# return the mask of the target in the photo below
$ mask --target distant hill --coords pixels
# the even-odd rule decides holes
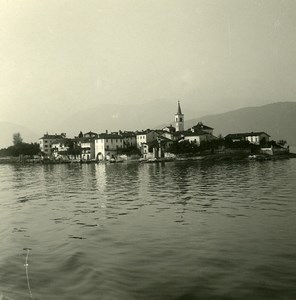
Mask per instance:
[[[59,133],[62,132],[66,132],[68,137],[69,136],[77,135],[80,130],[84,132],[90,131],[99,132],[103,132],[106,130],[112,131],[125,130],[139,130],[143,129],[154,128],[156,124],[160,124],[166,120],[170,120],[169,124],[174,122],[174,115],[177,110],[177,102],[163,100],[153,101],[141,104],[101,104],[91,108],[83,110],[77,113],[69,115],[66,119],[54,122],[48,130]],[[198,111],[198,105],[196,108],[191,110],[186,115],[196,116]]]
[[[288,144],[292,145],[296,145],[296,102],[279,102],[270,104],[258,107],[249,107],[227,112],[225,113],[205,116],[197,119],[191,119],[186,122],[186,127],[188,128],[201,121],[205,124],[214,128],[214,133],[216,136],[219,134],[225,135],[229,133],[259,131],[264,131],[270,135],[271,135],[271,139],[277,140],[282,139],[287,140]]]
[[[38,142],[38,140],[45,132],[54,133],[66,132],[68,137],[72,137],[78,134],[81,129],[83,132],[92,131],[100,133],[106,130],[112,131],[123,130],[138,130],[150,128],[155,128],[157,124],[164,124],[157,127],[162,128],[170,124],[174,124],[174,115],[177,109],[177,103],[172,101],[159,100],[143,104],[134,105],[118,104],[101,104],[91,108],[82,110],[75,114],[69,114],[68,117],[61,119],[57,118],[45,126],[37,126],[36,133],[24,126],[6,122],[0,122],[0,148],[7,147],[12,144],[12,134],[19,131],[25,142]],[[286,139],[290,145],[296,145],[296,102],[280,102],[257,107],[249,107],[235,110],[224,113],[199,117],[201,113],[198,103],[182,101],[181,105],[185,116],[185,128],[188,128],[201,121],[214,128],[214,135],[220,134],[225,135],[229,133],[253,131],[264,131],[271,135],[273,140]],[[189,119],[195,116],[199,118]]]
[[[12,145],[13,135],[15,133],[19,132],[24,142],[30,143],[33,142],[38,142],[38,138],[41,137],[36,134],[36,133],[29,129],[23,126],[17,124],[6,122],[0,122],[0,149],[3,148],[7,148],[7,147]]]

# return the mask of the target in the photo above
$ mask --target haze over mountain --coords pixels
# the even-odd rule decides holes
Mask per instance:
[[[199,118],[191,119],[186,122],[186,126],[190,127],[201,121],[207,125],[214,128],[214,134],[216,135],[220,134],[224,135],[230,133],[258,131],[263,131],[271,135],[271,139],[276,140],[282,139],[287,140],[288,144],[292,145],[296,145],[296,102],[279,102],[258,107],[249,107],[227,112],[222,114],[210,115]]]
[[[53,117],[51,122],[38,124],[32,116],[35,127],[31,122],[31,135],[26,122],[26,128],[17,125],[4,122],[0,123],[1,138],[0,143],[0,147],[6,147],[12,144],[12,134],[16,132],[20,132],[26,142],[37,141],[44,133],[48,133],[52,134],[64,132],[70,137],[77,136],[80,131],[84,132],[92,131],[100,133],[105,131],[132,130],[139,130],[153,128],[158,124],[165,122],[167,120],[169,124],[173,124],[174,120],[174,115],[177,111],[177,101],[167,101],[163,99],[142,104],[118,104],[114,103],[104,104],[99,104],[86,109],[82,108],[79,112],[68,113],[66,117],[61,117],[58,113]],[[182,103],[187,108],[187,115],[192,118],[199,116],[202,111],[200,107],[193,102],[184,100]]]
[[[94,131],[147,128],[166,122],[173,123],[173,115],[176,111],[176,102],[180,99],[187,119],[209,114],[214,114],[249,106],[262,105],[278,101],[294,101],[296,92],[295,78],[296,70],[296,41],[295,37],[296,19],[296,1],[264,0],[239,1],[235,0],[161,0],[142,1],[124,0],[69,1],[65,0],[38,1],[30,0],[0,1],[0,63],[1,67],[0,82],[0,121],[21,124],[39,133],[67,131],[70,136],[80,130],[90,130]]]
[[[156,101],[141,105],[121,105],[107,104],[101,105],[70,115],[64,120],[56,120],[48,126],[48,133],[54,134],[55,133],[66,132],[68,137],[73,137],[78,134],[80,130],[84,132],[93,131],[100,133],[106,130],[110,131],[127,130],[137,130],[157,128],[161,128],[167,125],[174,124],[174,115],[177,109],[177,103],[174,105],[165,101]],[[231,111],[225,113],[203,116],[199,117],[199,106],[184,102],[182,104],[182,109],[185,116],[185,128],[188,128],[201,121],[205,124],[214,128],[214,135],[220,134],[224,135],[229,133],[255,131],[264,131],[270,135],[273,140],[286,139],[290,145],[296,145],[296,102],[281,102],[255,107],[248,107]],[[19,131],[25,142],[37,142],[39,137],[47,132],[37,127],[36,132],[20,125],[4,122],[0,122],[0,148],[8,146],[12,144],[12,134]],[[158,126],[156,127],[157,124],[163,124]]]
[[[162,99],[163,100],[154,101],[142,104],[101,104],[88,109],[81,110],[80,112],[69,115],[65,120],[55,121],[53,130],[58,132],[63,130],[69,134],[72,135],[78,134],[81,129],[84,132],[88,131],[103,132],[106,130],[112,131],[125,130],[133,130],[152,129],[156,125],[168,120],[168,123],[173,124],[174,120],[174,115],[177,111],[177,102],[173,103]],[[187,107],[192,107],[188,112],[188,116],[192,118],[200,115],[199,107],[193,103],[182,101],[182,104]]]

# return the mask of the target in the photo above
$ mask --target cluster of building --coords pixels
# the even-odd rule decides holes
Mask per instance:
[[[128,149],[137,148],[141,154],[143,158],[160,158],[165,156],[172,143],[177,141],[180,142],[187,141],[199,145],[203,142],[218,139],[213,134],[214,129],[200,122],[185,131],[184,126],[184,115],[181,109],[180,102],[178,102],[178,108],[175,117],[175,126],[170,125],[160,130],[153,130],[149,129],[140,131],[124,131],[99,133],[91,132],[84,133],[80,132],[78,136],[70,139],[66,137],[65,133],[51,135],[47,133],[39,139],[40,149],[45,157],[52,157],[56,159],[69,157],[69,147],[80,148],[80,154],[71,154],[71,159],[79,159],[88,161],[93,160],[107,160],[117,156],[123,149]],[[231,134],[225,137],[235,141],[246,140],[255,144],[259,144],[263,141],[268,142],[270,136],[264,132]]]

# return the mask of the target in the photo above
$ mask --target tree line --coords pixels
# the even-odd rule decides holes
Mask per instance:
[[[13,145],[6,148],[0,149],[0,156],[4,157],[5,156],[10,156],[17,157],[21,155],[26,155],[31,157],[35,155],[39,155],[40,153],[40,148],[38,143],[27,143],[23,142],[23,140],[20,134],[21,133],[14,133],[12,139]]]
[[[215,150],[224,148],[229,149],[248,149],[252,152],[259,151],[261,147],[271,147],[269,146],[278,147],[283,147],[287,143],[284,139],[277,142],[273,140],[268,142],[263,141],[258,145],[252,143],[248,141],[243,141],[245,140],[235,142],[230,139],[223,139],[222,137],[218,137],[220,138],[209,141],[202,141],[199,145],[195,143],[187,141],[183,141],[181,142],[177,141],[173,142],[171,146],[169,147],[168,152],[175,154],[199,154],[205,152],[213,152],[214,154]]]

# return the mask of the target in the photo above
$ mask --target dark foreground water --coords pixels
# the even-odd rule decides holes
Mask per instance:
[[[0,299],[139,299],[296,299],[296,159],[278,161],[208,164],[201,162],[175,162],[163,164],[73,165],[34,165],[30,166],[0,165]],[[29,266],[24,265],[27,257]]]

